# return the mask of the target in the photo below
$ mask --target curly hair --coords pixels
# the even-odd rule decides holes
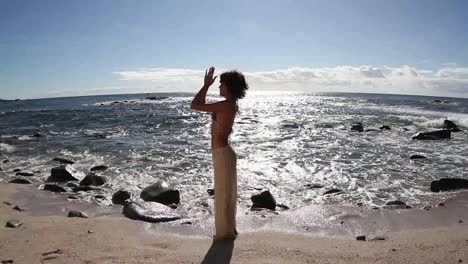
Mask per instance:
[[[247,83],[243,74],[235,70],[225,72],[220,75],[220,82],[224,83],[228,88],[230,93],[232,94],[235,100],[241,99],[241,98],[245,97],[246,91],[247,91],[249,87]]]

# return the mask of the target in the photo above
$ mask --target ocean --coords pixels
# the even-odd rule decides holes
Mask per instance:
[[[468,178],[468,99],[401,95],[332,93],[254,92],[239,102],[239,111],[230,141],[238,157],[238,214],[247,217],[251,204],[250,196],[268,189],[278,202],[291,208],[280,212],[294,225],[300,214],[315,225],[323,224],[326,219],[311,217],[315,212],[306,211],[315,206],[336,206],[373,208],[381,207],[390,201],[399,200],[416,209],[436,205],[457,193],[432,193],[429,188],[431,181],[445,177]],[[177,210],[186,218],[201,222],[212,217],[212,201],[206,190],[214,187],[210,140],[210,114],[190,110],[190,103],[195,94],[181,93],[150,94],[165,98],[160,100],[147,100],[148,94],[135,94],[57,98],[14,101],[0,101],[0,163],[0,178],[6,181],[16,177],[14,169],[33,173],[33,186],[40,187],[57,164],[51,160],[59,156],[76,162],[72,166],[84,175],[95,165],[106,165],[110,169],[99,173],[108,179],[101,191],[76,194],[81,200],[101,206],[110,206],[112,194],[121,189],[129,190],[136,198],[143,188],[158,181],[164,181],[174,188],[180,190],[181,204]],[[451,140],[421,141],[410,139],[417,132],[441,129],[445,118],[453,121],[463,132],[452,133]],[[361,122],[367,132],[349,131],[354,122]],[[334,188],[342,190],[339,194],[324,195],[324,192]],[[427,159],[409,160],[412,154],[424,155]],[[391,130],[379,130],[382,125],[390,126]],[[209,96],[208,100],[220,100],[218,96]],[[310,188],[315,183],[323,188]],[[98,199],[96,193],[105,196]],[[37,132],[42,137],[33,137]]]

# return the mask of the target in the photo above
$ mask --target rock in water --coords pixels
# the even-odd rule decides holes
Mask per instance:
[[[385,125],[382,126],[378,128],[381,130],[391,130],[391,128],[389,126]]]
[[[426,159],[426,157],[421,155],[411,155],[410,158],[411,160],[420,159]]]
[[[327,191],[322,195],[325,195],[332,194],[337,193],[335,194],[343,192],[341,189],[331,189]]]
[[[158,203],[152,202],[139,202],[141,203],[134,202],[130,202],[123,207],[123,214],[128,218],[134,220],[138,220],[146,222],[156,223],[161,222],[167,222],[181,219],[180,216],[172,211],[172,209],[164,205]]]
[[[251,198],[252,204],[253,202],[252,208],[264,208],[272,210],[276,210],[276,201],[275,199],[269,191],[268,190],[259,194],[253,195]]]
[[[458,132],[463,131],[459,129],[455,123],[449,120],[444,120],[444,128],[452,132]]]
[[[28,180],[20,178],[15,178],[17,179],[14,179],[10,181],[9,182],[9,183],[20,184],[30,184],[32,183]]]
[[[25,172],[18,172],[17,171],[16,176],[21,176],[30,177],[34,175],[33,173]]]
[[[54,158],[53,161],[55,161],[59,162],[63,164],[73,164],[76,162],[63,158]]]
[[[364,131],[362,123],[358,122],[356,123],[352,126],[350,130],[355,131],[362,132]]]
[[[424,132],[420,132],[413,136],[412,139],[413,140],[433,140],[446,139],[450,139],[451,137],[451,131],[447,130],[437,130],[439,131]]]
[[[52,168],[51,172],[51,176],[47,178],[46,182],[62,182],[75,181],[79,181],[80,176],[78,172],[71,166],[69,165],[65,165],[67,166],[61,166],[53,168]]]
[[[462,189],[468,189],[468,180],[459,178],[441,178],[443,179],[436,180],[431,182],[430,189],[433,192],[446,191]]]
[[[180,194],[178,190],[170,189],[167,184],[168,183],[162,182],[158,182],[145,188],[144,188],[139,197],[146,201],[152,201],[160,203],[165,205],[176,204],[180,204]]]
[[[108,169],[108,167],[104,165],[97,165],[99,166],[95,166],[90,169],[90,171],[103,171]]]
[[[42,189],[48,191],[49,191],[57,193],[66,192],[67,190],[60,186],[53,184],[44,184]]]
[[[80,186],[89,185],[100,186],[106,183],[106,179],[102,176],[99,176],[93,173],[89,173],[80,183]]]

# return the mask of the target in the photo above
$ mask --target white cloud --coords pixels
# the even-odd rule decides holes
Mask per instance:
[[[276,90],[318,92],[363,92],[409,94],[416,94],[444,96],[468,97],[468,68],[458,67],[446,67],[434,70],[426,70],[404,65],[396,67],[367,65],[357,66],[342,65],[344,66],[315,68],[307,67],[294,67],[269,71],[244,72],[252,90]],[[152,87],[157,86],[169,92],[188,91],[195,92],[201,85],[203,81],[204,70],[194,69],[160,68],[153,68],[115,72],[121,79],[131,85],[136,83]],[[221,69],[216,72],[225,71]]]

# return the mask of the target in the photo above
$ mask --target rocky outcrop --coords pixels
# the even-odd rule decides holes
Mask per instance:
[[[430,189],[433,192],[447,191],[463,189],[468,189],[468,180],[459,178],[441,178],[443,179],[436,180],[431,182]]]
[[[163,182],[158,182],[143,189],[139,197],[146,201],[151,201],[160,203],[165,205],[176,204],[180,204],[180,195],[179,190],[172,189],[168,187],[167,183]]]
[[[413,136],[412,139],[413,140],[433,140],[446,139],[450,139],[451,137],[451,131],[447,130],[437,130],[439,131],[424,132],[420,132]]]

